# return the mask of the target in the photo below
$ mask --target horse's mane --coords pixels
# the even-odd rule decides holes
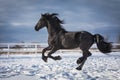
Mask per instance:
[[[57,29],[64,31],[66,31],[62,26],[61,24],[64,24],[64,21],[59,19],[57,16],[59,15],[56,13],[48,14],[50,13],[46,13],[42,15],[45,16],[48,20],[52,20],[51,19],[58,23],[60,25],[56,27],[58,28]]]
[[[59,15],[56,13],[51,13],[53,14],[46,13],[42,15],[44,16],[48,19],[53,19],[57,22],[61,24],[65,23],[63,22],[65,21],[61,20],[57,17]]]

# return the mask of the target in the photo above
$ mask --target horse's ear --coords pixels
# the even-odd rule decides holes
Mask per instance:
[[[41,14],[41,17],[46,17],[46,14]]]

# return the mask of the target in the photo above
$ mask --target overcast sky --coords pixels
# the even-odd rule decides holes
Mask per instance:
[[[35,42],[46,43],[47,41],[47,36],[48,36],[46,28],[44,28],[38,32],[37,33],[34,29],[34,27],[38,21],[41,16],[41,13],[47,13],[45,12],[54,13],[58,13],[59,15],[58,17],[66,22],[63,25],[63,26],[66,30],[71,31],[79,31],[83,30],[88,31],[93,34],[97,33],[101,34],[105,37],[109,37],[109,41],[114,42],[117,40],[118,35],[120,35],[120,0],[0,0],[0,42]]]

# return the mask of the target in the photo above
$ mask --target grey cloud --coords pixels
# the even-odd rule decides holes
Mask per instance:
[[[118,0],[70,0],[72,1],[68,0],[0,0],[0,27],[2,27],[0,34],[1,36],[6,35],[6,39],[7,39],[7,35],[11,36],[12,38],[14,35],[14,40],[21,40],[21,37],[18,37],[18,35],[26,35],[25,41],[26,40],[29,40],[33,38],[28,37],[26,36],[32,35],[34,35],[34,37],[36,40],[40,40],[38,38],[44,34],[41,33],[46,33],[43,35],[47,35],[47,32],[44,32],[47,30],[42,30],[39,32],[38,33],[34,32],[34,26],[37,22],[40,17],[40,14],[43,13],[48,12],[53,13],[51,12],[56,12],[60,14],[60,19],[64,19],[65,21],[65,25],[62,25],[68,30],[76,30],[80,29],[81,30],[85,30],[93,32],[98,32],[98,30],[109,33],[110,32],[120,33],[118,30],[119,30],[120,22],[120,1]],[[96,23],[102,23],[104,24],[102,25],[96,25]],[[24,31],[25,29],[29,31],[25,32]],[[9,35],[9,34],[12,30],[12,33]],[[84,23],[88,25],[86,25],[82,24]],[[103,25],[107,24],[108,26]],[[3,37],[0,37],[1,41],[2,40],[1,38]],[[36,39],[35,37],[36,35],[37,37]],[[106,28],[105,29],[105,30],[102,29]],[[44,39],[47,40],[47,38]],[[42,39],[41,41],[43,41]]]

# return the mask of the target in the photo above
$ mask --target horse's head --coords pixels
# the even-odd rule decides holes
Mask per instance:
[[[38,31],[42,28],[46,26],[47,26],[47,21],[46,14],[41,14],[41,17],[35,27],[35,30]]]
[[[59,14],[55,13],[51,13],[53,14],[45,13],[45,14],[41,14],[41,17],[35,27],[36,32],[37,31],[46,26],[48,26],[48,22],[50,22],[56,24],[60,24],[61,23],[62,25],[63,21],[62,21],[57,17],[55,16]]]

